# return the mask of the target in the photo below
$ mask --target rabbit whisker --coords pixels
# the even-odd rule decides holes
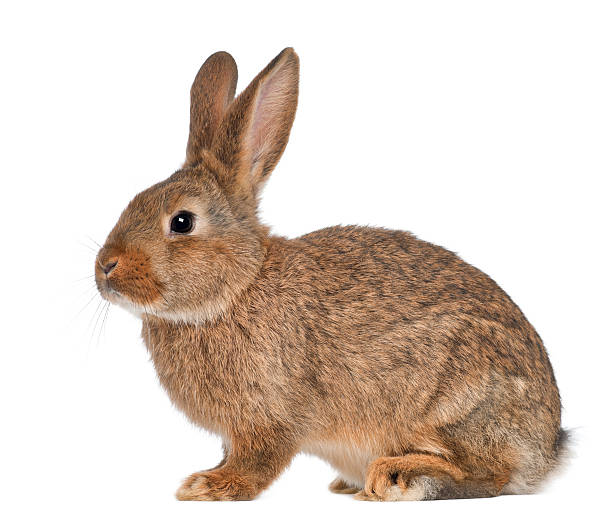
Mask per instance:
[[[81,281],[89,280],[95,277],[95,274],[93,274],[74,280],[74,283],[83,282]]]
[[[89,236],[86,236],[90,241],[98,247],[98,250],[102,248],[102,247],[99,243]]]
[[[84,247],[92,252],[92,253],[97,254],[99,250],[96,249],[89,245],[89,244],[81,242],[78,242],[78,244]]]
[[[102,299],[96,311],[97,315],[92,332],[90,339],[90,343],[94,339],[96,332],[97,327],[103,312],[104,312],[105,305],[106,304],[102,303],[106,301]]]
[[[107,300],[106,304],[103,318],[101,323],[100,330],[98,336],[98,347],[102,336],[110,309],[111,303]]]
[[[73,319],[77,319],[96,297],[99,293],[96,291],[80,310],[77,313]],[[83,293],[84,295],[88,293],[90,291],[85,291],[87,292]]]

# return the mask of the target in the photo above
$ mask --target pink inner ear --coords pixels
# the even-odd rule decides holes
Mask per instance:
[[[248,133],[248,144],[252,161],[252,170],[256,170],[259,166],[263,166],[260,161],[265,162],[267,153],[274,149],[282,129],[286,129],[288,111],[290,104],[290,100],[292,85],[292,69],[284,63],[265,78],[260,84],[253,112],[251,124]]]

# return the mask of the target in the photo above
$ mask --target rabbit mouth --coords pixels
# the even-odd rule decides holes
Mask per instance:
[[[113,303],[119,304],[127,298],[115,288],[114,289],[107,278],[100,287],[99,285],[99,291],[102,297],[107,300]]]
[[[111,286],[110,282],[106,281],[104,286],[99,289],[101,296],[108,301],[126,310],[139,318],[146,313],[153,313],[151,309],[146,310],[145,307],[134,301]]]
[[[137,304],[135,303],[126,296],[116,289],[114,288],[109,279],[104,279],[103,281],[98,283],[98,290],[103,298],[108,301],[116,305],[124,306],[128,304],[131,306],[137,306]]]

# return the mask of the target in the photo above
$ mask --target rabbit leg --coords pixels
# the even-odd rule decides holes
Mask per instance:
[[[253,443],[232,443],[225,460],[221,465],[213,469],[194,473],[183,482],[176,493],[176,498],[180,500],[249,500],[254,498],[270,484],[290,462],[294,454],[294,450],[279,443],[269,442],[265,448],[255,448]]]
[[[354,486],[350,484],[340,477],[338,477],[332,481],[329,486],[329,490],[334,493],[343,494],[354,494],[359,492],[359,488]]]
[[[480,483],[467,479],[467,474],[458,467],[441,457],[429,454],[414,453],[398,457],[381,457],[372,462],[368,468],[364,490],[356,494],[356,498],[364,500],[387,501],[439,499],[473,497],[484,497],[496,495],[493,483],[484,482]]]

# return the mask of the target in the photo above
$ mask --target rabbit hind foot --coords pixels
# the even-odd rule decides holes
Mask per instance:
[[[489,497],[498,495],[501,488],[499,481],[491,480],[477,480],[471,479],[457,466],[440,457],[427,454],[410,454],[399,457],[383,457],[376,460],[369,466],[364,489],[355,494],[355,498],[360,500],[377,501],[409,501]]]

